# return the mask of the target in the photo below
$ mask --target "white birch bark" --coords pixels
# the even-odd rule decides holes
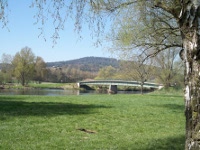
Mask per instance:
[[[186,126],[186,138],[185,149],[188,150],[199,150],[200,148],[200,0],[182,0],[182,10],[180,14],[180,19],[179,23],[181,31],[181,37],[182,35],[184,53],[185,69],[185,104]]]

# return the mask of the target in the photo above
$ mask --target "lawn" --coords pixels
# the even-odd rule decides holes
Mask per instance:
[[[57,83],[47,82],[43,82],[40,84],[39,84],[35,82],[30,82],[28,85],[24,86],[20,85],[22,84],[16,83],[8,83],[3,85],[4,88],[7,89],[29,89],[33,88],[44,89],[78,89],[78,87],[76,83]]]
[[[32,83],[28,84],[28,86],[38,88],[58,88],[69,89],[78,88],[76,83],[56,83],[48,82],[44,82],[40,84],[38,84]]]
[[[184,150],[185,130],[184,103],[183,96],[175,95],[158,94],[138,95],[118,94],[116,95],[93,95],[71,96],[59,96],[55,97],[39,96],[0,96],[0,149],[4,150],[60,150],[112,150]]]

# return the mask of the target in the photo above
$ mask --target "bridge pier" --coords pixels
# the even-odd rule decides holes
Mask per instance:
[[[115,94],[117,93],[117,85],[110,85],[109,88],[108,93]]]

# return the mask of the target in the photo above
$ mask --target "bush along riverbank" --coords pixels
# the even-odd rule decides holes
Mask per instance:
[[[76,83],[53,83],[45,82],[43,83],[38,84],[34,83],[29,83],[28,85],[24,86],[23,86],[20,84],[15,83],[9,84],[7,84],[1,85],[1,89],[78,89],[78,87]]]

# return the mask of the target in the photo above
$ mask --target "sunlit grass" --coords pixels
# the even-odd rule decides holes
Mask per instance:
[[[0,149],[5,150],[26,150],[30,149],[37,150],[41,149],[80,150],[92,150],[97,149],[108,150],[112,149],[121,150],[156,150],[154,149],[163,150],[180,150],[184,149],[185,123],[183,97],[174,95],[122,95],[119,94],[115,95],[93,95],[48,97],[42,96],[0,96]],[[96,133],[88,133],[77,129],[84,129],[93,131]]]
[[[28,85],[23,86],[19,83],[5,84],[4,87],[6,89],[24,89],[31,88],[29,89],[33,88],[48,89],[55,89],[53,88],[58,89],[78,89],[78,87],[76,83],[57,83],[47,82],[43,82],[39,84],[35,82],[31,82],[27,84]]]
[[[30,83],[28,85],[29,87],[38,88],[57,88],[68,89],[72,89],[77,88],[77,87],[76,83],[58,83],[44,82],[40,83],[42,84]]]

